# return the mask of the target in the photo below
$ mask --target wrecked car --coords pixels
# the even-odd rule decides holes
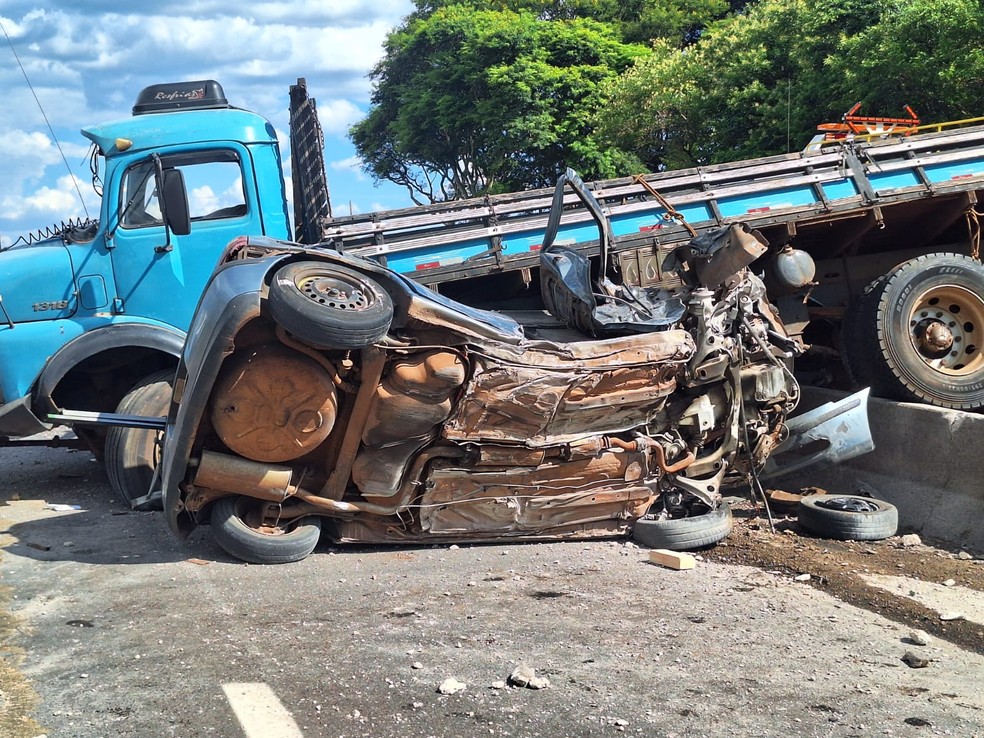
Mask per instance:
[[[241,238],[232,244],[201,299],[177,375],[162,451],[163,504],[171,530],[183,537],[205,522],[228,554],[251,563],[299,561],[313,551],[322,533],[336,542],[403,543],[604,537],[633,534],[646,545],[679,550],[712,544],[729,534],[732,518],[720,490],[752,480],[784,438],[786,417],[796,405],[800,390],[787,365],[795,349],[751,264],[768,250],[762,238],[737,225],[699,236],[677,252],[680,286],[674,290],[630,287],[554,241],[564,210],[562,190],[572,186],[597,223],[603,265],[610,227],[596,202],[572,172],[561,179],[541,251],[540,286],[544,311],[484,311],[454,301],[374,262],[323,248],[308,248],[264,238]]]

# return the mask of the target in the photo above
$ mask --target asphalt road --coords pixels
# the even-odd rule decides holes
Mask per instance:
[[[649,564],[646,551],[624,541],[423,548],[332,549],[324,545],[302,563],[276,567],[248,566],[227,557],[204,529],[185,543],[172,538],[159,513],[133,513],[112,498],[100,466],[80,451],[2,449],[0,453],[0,736],[64,738],[195,736],[262,738],[369,736],[648,736],[984,736],[983,657],[934,637],[925,647],[909,642],[910,628],[839,600],[785,573],[703,560],[692,571],[673,571]],[[534,690],[500,685],[522,663],[550,681],[548,689]],[[439,686],[450,676],[467,686],[455,695],[439,694]],[[901,658],[908,652],[927,661],[925,668],[909,668]],[[80,506],[78,511],[45,510],[48,502]]]

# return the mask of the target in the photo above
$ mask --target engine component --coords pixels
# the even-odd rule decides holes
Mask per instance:
[[[300,353],[278,346],[261,346],[232,357],[217,383],[211,415],[213,424],[222,441],[235,453],[257,461],[280,462],[297,458],[313,450],[327,438],[333,428],[337,413],[337,395],[332,379],[316,361]]]

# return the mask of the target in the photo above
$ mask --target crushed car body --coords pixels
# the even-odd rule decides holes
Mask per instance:
[[[795,349],[751,264],[768,249],[760,237],[737,224],[699,237],[679,251],[680,289],[636,289],[593,274],[589,259],[552,242],[565,205],[559,196],[541,251],[540,287],[545,311],[489,312],[455,302],[374,262],[325,249],[312,249],[264,238],[242,238],[232,244],[201,299],[177,374],[162,459],[163,503],[171,530],[182,537],[206,521],[225,551],[248,562],[279,563],[305,558],[323,532],[335,542],[401,543],[597,537],[632,533],[648,544],[673,549],[713,543],[730,531],[730,513],[722,501],[722,487],[749,482],[786,437],[785,421],[799,399],[799,388],[786,363]],[[597,222],[604,265],[607,221],[583,184],[570,171],[558,184],[558,193],[572,187]]]

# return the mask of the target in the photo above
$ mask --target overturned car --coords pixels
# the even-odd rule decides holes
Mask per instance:
[[[586,257],[553,244],[563,207],[559,198],[541,252],[541,292],[546,310],[515,314],[478,310],[450,300],[378,264],[325,249],[309,249],[268,239],[242,238],[231,246],[200,302],[177,375],[161,463],[165,512],[173,532],[185,537],[197,524],[209,522],[220,545],[233,556],[255,563],[293,562],[310,554],[323,532],[337,542],[425,542],[598,537],[631,534],[650,546],[681,549],[712,544],[730,532],[731,513],[722,501],[722,487],[751,481],[786,434],[785,420],[798,401],[799,389],[786,364],[795,349],[750,264],[768,249],[759,237],[736,225],[693,239],[679,254],[680,289],[638,289],[593,276]],[[581,183],[570,175],[557,186],[573,186],[596,217],[604,262],[607,224]]]

